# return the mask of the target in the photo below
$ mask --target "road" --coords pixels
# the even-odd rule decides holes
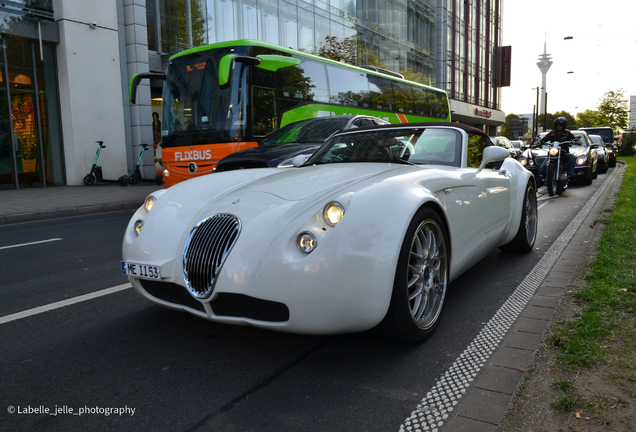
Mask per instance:
[[[507,254],[495,251],[450,285],[444,316],[435,334],[424,343],[412,344],[380,339],[370,332],[326,337],[301,336],[216,324],[185,314],[156,307],[125,286],[128,280],[119,273],[122,234],[132,211],[4,226],[0,227],[0,339],[3,345],[0,354],[0,429],[70,431],[100,430],[259,431],[398,431],[405,420],[514,291],[608,176],[600,174],[591,187],[572,186],[562,197],[539,197],[539,229],[535,252],[528,254]],[[119,291],[43,312],[36,308],[102,291],[117,286]]]

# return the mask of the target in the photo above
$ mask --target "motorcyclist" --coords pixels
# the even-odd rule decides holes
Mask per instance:
[[[576,140],[576,136],[571,133],[567,128],[567,119],[563,117],[557,117],[554,122],[554,129],[547,134],[540,140],[540,144],[544,144],[547,142],[557,142],[562,143],[568,141],[566,144],[560,144],[560,148],[565,152],[567,171],[568,175],[574,175],[575,171],[576,157],[569,152],[569,141]],[[548,157],[543,163],[538,172],[545,178],[545,174],[549,160]]]

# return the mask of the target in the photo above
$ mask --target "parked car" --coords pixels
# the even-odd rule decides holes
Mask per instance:
[[[605,145],[605,147],[609,155],[608,167],[616,167],[616,158],[618,150],[612,128],[608,126],[601,127],[587,127],[577,129],[582,130],[589,134],[600,135]]]
[[[518,159],[522,152],[521,148],[513,146],[512,142],[508,138],[501,136],[497,136],[490,138],[493,143],[498,146],[506,148],[509,152],[511,157]]]
[[[363,331],[374,328],[391,337],[403,340],[422,340],[432,334],[442,315],[448,284],[495,249],[530,252],[535,242],[538,223],[535,178],[503,149],[493,145],[481,130],[455,123],[414,123],[365,127],[335,134],[303,164],[304,156],[295,158],[292,169],[271,168],[236,170],[196,178],[150,194],[131,219],[124,233],[122,271],[140,294],[157,305],[187,312],[215,322],[306,334],[333,334]]]
[[[588,134],[589,137],[592,143],[597,146],[596,148],[598,155],[598,173],[602,174],[607,172],[609,164],[609,155],[607,151],[604,143],[602,139],[599,135]]]
[[[291,123],[270,133],[263,139],[258,147],[233,153],[220,160],[215,166],[214,171],[218,172],[249,168],[282,167],[290,167],[292,159],[301,154],[308,157],[330,137],[338,132],[351,129],[382,124],[390,124],[385,120],[372,116],[360,115],[344,115],[313,118]]]

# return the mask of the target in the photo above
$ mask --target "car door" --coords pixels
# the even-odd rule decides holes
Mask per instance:
[[[510,200],[510,184],[509,175],[505,170],[497,169],[490,164],[476,174],[479,181],[480,189],[480,198],[483,204],[482,210],[484,233],[488,236],[494,235],[497,231],[505,226],[510,216],[511,209]],[[490,144],[483,135],[472,133],[468,133],[468,164],[473,168],[478,169],[483,156],[483,149]]]

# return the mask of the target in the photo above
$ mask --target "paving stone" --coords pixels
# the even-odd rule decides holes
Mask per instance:
[[[527,369],[534,356],[535,349],[525,349],[506,346],[501,346],[495,353],[490,360],[490,364],[494,366],[498,366],[522,370],[518,368]]]
[[[508,368],[494,365],[490,365],[485,367],[483,371],[475,381],[474,386],[478,388],[507,394],[511,396],[513,395],[524,373],[525,372],[517,368]]]

